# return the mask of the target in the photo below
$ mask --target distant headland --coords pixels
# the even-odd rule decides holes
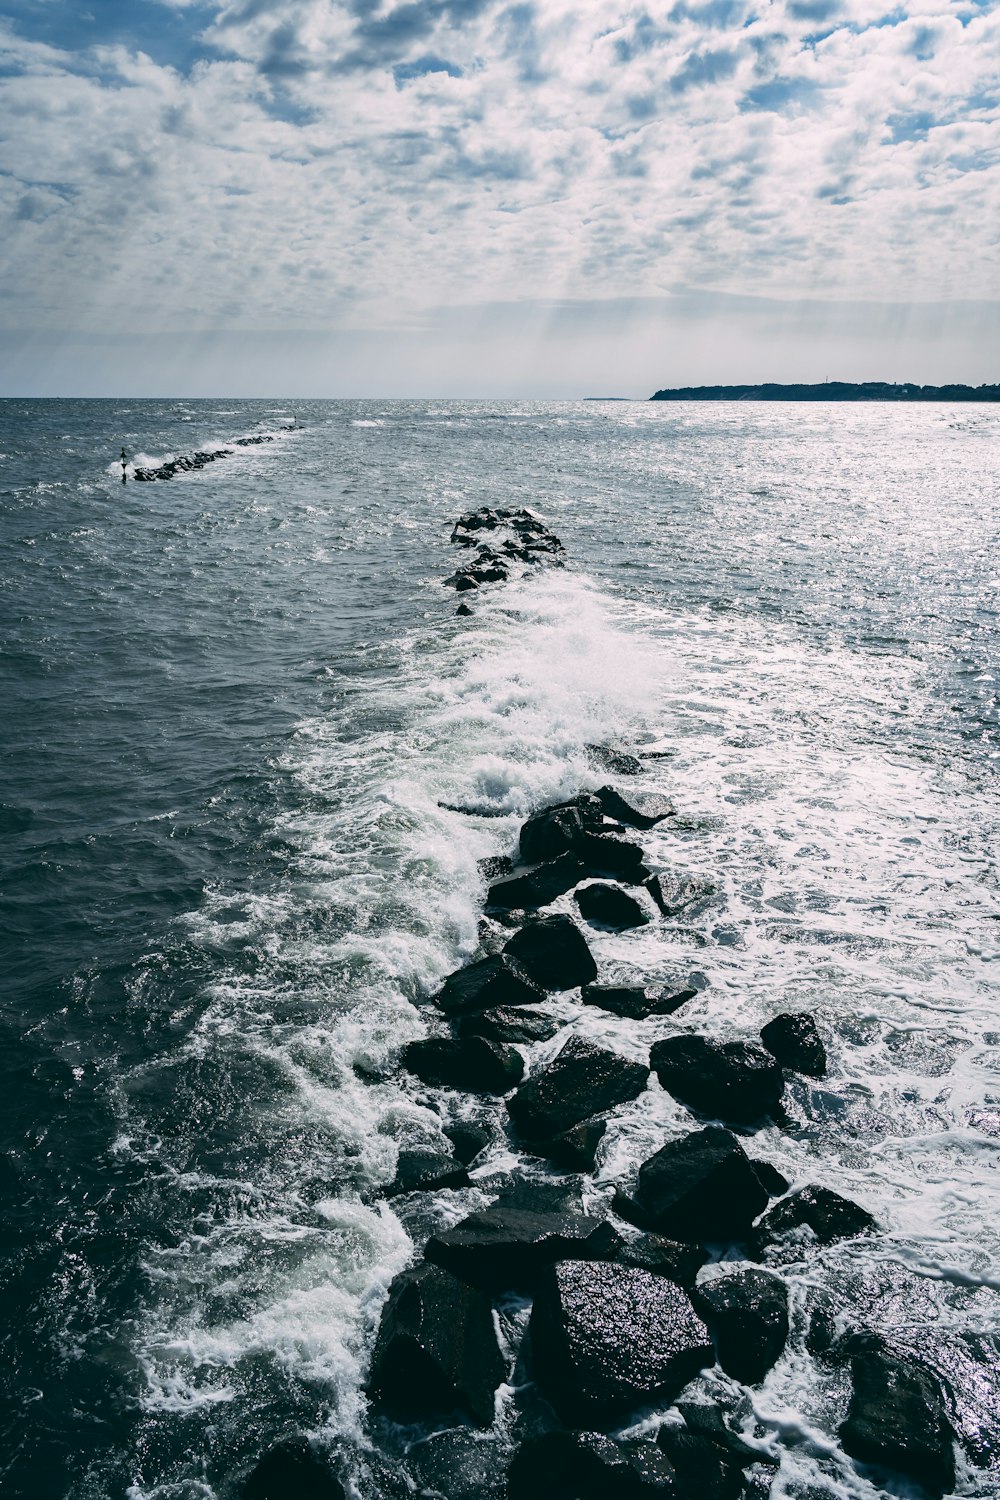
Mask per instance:
[[[959,384],[938,386],[876,382],[858,383],[831,381],[818,384],[775,384],[688,387],[658,390],[649,400],[674,400],[837,401],[844,402],[861,401],[898,402],[927,401],[1000,402],[1000,385],[985,385],[975,387]]]

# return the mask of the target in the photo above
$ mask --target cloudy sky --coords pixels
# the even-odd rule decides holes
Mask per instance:
[[[967,0],[571,0],[7,0],[0,23],[0,286],[1,390],[8,393],[455,394],[644,394],[659,384],[773,378],[1000,379],[1000,5]]]

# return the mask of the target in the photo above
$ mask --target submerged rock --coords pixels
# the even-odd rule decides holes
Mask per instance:
[[[650,1062],[664,1088],[681,1102],[697,1112],[732,1122],[748,1124],[780,1112],[784,1081],[780,1067],[771,1054],[755,1043],[740,1041],[717,1043],[697,1035],[685,1034],[667,1038],[654,1044]]]
[[[473,616],[475,613],[469,605],[464,602],[460,603],[455,612],[457,616],[466,617]]]
[[[752,1385],[761,1381],[784,1351],[789,1328],[787,1287],[778,1277],[753,1267],[701,1283],[693,1294],[694,1304],[714,1335],[719,1365],[733,1378]]]
[[[608,1221],[568,1212],[539,1212],[500,1203],[468,1216],[453,1228],[432,1236],[425,1248],[425,1257],[471,1285],[494,1291],[531,1289],[543,1268],[560,1260],[605,1258],[616,1251],[621,1237]]]
[[[528,1044],[549,1039],[563,1026],[564,1022],[541,1011],[528,1008],[499,1007],[492,1011],[467,1015],[460,1018],[458,1028],[459,1036],[474,1035],[482,1036],[493,1042],[503,1044],[519,1043]]]
[[[566,852],[521,874],[515,874],[492,885],[488,893],[486,903],[487,907],[509,910],[516,909],[533,909],[550,903],[577,885],[587,874],[586,866],[573,854]]]
[[[515,1455],[508,1474],[507,1500],[679,1500],[676,1474],[667,1456],[648,1442],[619,1443],[601,1433],[552,1431],[524,1442]]]
[[[663,915],[668,918],[676,917],[689,906],[713,893],[714,887],[708,883],[689,877],[672,876],[662,872],[645,879],[644,886]]]
[[[635,776],[644,774],[646,769],[640,760],[618,746],[589,743],[584,747],[591,763],[620,776]]]
[[[671,1014],[698,993],[698,988],[690,986],[675,990],[671,985],[658,992],[651,992],[644,987],[612,985],[592,983],[582,986],[581,999],[586,1004],[593,1005],[625,1018],[639,1020],[650,1016]]]
[[[637,901],[627,893],[616,886],[600,882],[584,885],[576,890],[574,898],[582,914],[587,920],[621,930],[632,928],[648,924],[649,917]]]
[[[548,990],[560,990],[577,987],[596,978],[597,968],[583,935],[570,918],[561,915],[530,919],[505,945],[502,956],[516,961],[534,984]]]
[[[645,1065],[632,1061],[574,1035],[543,1071],[529,1078],[508,1102],[508,1110],[519,1133],[528,1141],[550,1140],[582,1121],[611,1109],[636,1097],[646,1089],[649,1074]]]
[[[760,1034],[764,1046],[776,1059],[782,1067],[817,1078],[825,1076],[827,1067],[825,1048],[812,1016],[802,1013],[782,1013],[763,1027]]]
[[[647,1271],[651,1274],[664,1276],[689,1291],[694,1285],[698,1272],[708,1259],[707,1253],[698,1246],[669,1239],[655,1234],[647,1233],[625,1242],[614,1256],[616,1263]]]
[[[938,1380],[914,1362],[889,1352],[876,1336],[858,1336],[850,1341],[852,1377],[852,1394],[847,1417],[839,1431],[844,1450],[863,1463],[883,1466],[911,1477],[932,1494],[939,1496],[951,1492],[955,1486],[954,1437]]]
[[[519,1054],[510,1047],[500,1045],[477,1035],[454,1039],[438,1037],[411,1042],[404,1049],[402,1056],[403,1066],[431,1087],[450,1087],[477,1092],[501,1094],[515,1087],[523,1076],[524,1064]]]
[[[391,1197],[415,1191],[432,1191],[469,1186],[469,1177],[464,1164],[457,1158],[441,1152],[413,1149],[406,1149],[399,1152],[395,1180],[386,1188],[384,1196]]]
[[[442,1416],[457,1408],[465,1412],[479,1426],[490,1426],[494,1416],[494,1393],[507,1372],[499,1347],[489,1298],[436,1265],[424,1264],[395,1277],[383,1313],[373,1358],[369,1389],[374,1399],[403,1421]]]
[[[244,1483],[242,1490],[243,1500],[286,1500],[293,1495],[299,1500],[347,1500],[347,1493],[339,1478],[306,1438],[287,1438],[272,1447],[260,1460]]]
[[[546,998],[544,991],[512,956],[501,953],[474,962],[452,973],[444,982],[435,999],[440,1008],[451,1015],[503,1006],[536,1005]]]
[[[752,1243],[759,1251],[779,1236],[807,1226],[821,1245],[829,1244],[841,1239],[873,1232],[877,1229],[877,1222],[863,1207],[829,1189],[813,1183],[776,1203],[755,1227]]]
[[[534,1149],[541,1155],[569,1171],[589,1172],[593,1169],[597,1150],[607,1130],[607,1122],[602,1119],[584,1121],[547,1141],[537,1143]]]
[[[626,798],[610,785],[599,788],[595,794],[605,814],[619,822],[645,831],[667,818],[675,815],[676,810],[668,798],[649,792],[631,792]]]
[[[530,1330],[534,1371],[539,1388],[563,1421],[571,1425],[606,1424],[621,1418],[640,1405],[672,1399],[699,1370],[715,1361],[707,1331],[684,1292],[666,1278],[621,1265],[566,1262],[544,1271],[531,1309]]]
[[[669,1142],[640,1166],[635,1200],[651,1226],[666,1236],[684,1241],[722,1243],[737,1241],[748,1233],[752,1220],[768,1205],[768,1194],[739,1142],[729,1131],[713,1126]]]

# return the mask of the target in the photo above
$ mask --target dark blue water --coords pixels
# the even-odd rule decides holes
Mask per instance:
[[[508,848],[520,813],[593,777],[584,745],[613,737],[671,748],[662,781],[690,817],[664,858],[718,884],[717,907],[694,929],[607,939],[598,956],[611,970],[697,962],[711,979],[699,1025],[754,1024],[777,996],[821,1011],[837,1040],[830,1096],[802,1095],[800,1135],[768,1143],[789,1176],[821,1162],[830,1184],[888,1210],[892,1230],[866,1262],[832,1267],[844,1288],[870,1299],[891,1265],[915,1280],[908,1310],[958,1339],[997,1333],[1000,1266],[993,1181],[1000,1124],[996,771],[1000,698],[997,417],[990,408],[9,401],[0,403],[3,1039],[4,1495],[227,1498],[254,1457],[291,1426],[350,1443],[364,1440],[363,1374],[384,1287],[439,1214],[461,1216],[456,1194],[417,1223],[376,1204],[371,1189],[391,1177],[398,1143],[438,1138],[440,1120],[389,1067],[402,1041],[422,1033],[421,996],[475,945],[479,855]],[[564,539],[572,568],[504,591],[465,626],[444,589],[451,518],[481,503],[532,504]],[[768,1378],[757,1418],[830,1435],[841,1394],[794,1360]],[[165,483],[119,483],[118,449],[143,463],[265,432],[276,439]],[[677,1121],[662,1094],[611,1132],[599,1182],[610,1186]],[[787,1494],[868,1494],[852,1470],[802,1444],[782,1460]],[[626,1049],[648,1045],[656,1026],[602,1032]],[[500,818],[469,821],[439,802],[487,804]],[[997,1494],[996,1480],[971,1471],[962,1494]]]

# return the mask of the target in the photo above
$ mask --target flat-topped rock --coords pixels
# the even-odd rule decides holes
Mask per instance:
[[[616,886],[602,882],[594,882],[580,886],[575,892],[574,898],[584,918],[591,922],[610,927],[616,930],[624,930],[648,924],[650,918],[636,899]]]
[[[755,1227],[751,1243],[758,1252],[781,1236],[807,1228],[821,1245],[827,1245],[841,1239],[874,1232],[878,1229],[877,1222],[866,1209],[830,1189],[816,1184],[810,1184],[776,1203]]]
[[[652,1228],[671,1238],[699,1243],[730,1243],[745,1237],[754,1218],[768,1205],[768,1194],[738,1140],[731,1133],[718,1127],[709,1127],[668,1143],[640,1166],[635,1199]]]
[[[449,975],[435,997],[436,1004],[448,1014],[453,1015],[505,1006],[536,1005],[546,998],[544,990],[533,980],[513,956],[501,952],[467,965]]]
[[[574,839],[573,850],[592,872],[626,877],[629,872],[637,871],[642,864],[643,852],[640,846],[609,833],[603,833],[586,829]]]
[[[395,1179],[385,1190],[384,1196],[388,1198],[416,1191],[433,1191],[469,1186],[469,1179],[466,1167],[457,1157],[441,1152],[416,1149],[404,1149],[399,1152]]]
[[[531,919],[507,941],[501,955],[518,963],[534,984],[546,990],[561,990],[576,987],[597,978],[597,967],[583,934],[570,919],[563,914]]]
[[[530,1329],[534,1373],[540,1390],[564,1422],[571,1425],[605,1425],[625,1417],[632,1410],[655,1401],[670,1401],[699,1370],[715,1361],[707,1330],[683,1291],[666,1278],[626,1266],[564,1261],[542,1273],[532,1307]]]
[[[554,1430],[525,1441],[515,1455],[508,1474],[507,1500],[680,1500],[675,1471],[667,1455],[649,1442],[618,1442],[601,1433]]]
[[[497,882],[490,887],[486,902],[487,907],[505,910],[532,909],[549,904],[570,890],[587,876],[587,868],[575,854],[566,852],[523,873],[514,874]]]
[[[756,1043],[741,1041],[718,1043],[697,1035],[684,1034],[667,1038],[654,1044],[651,1054],[651,1065],[665,1089],[688,1108],[709,1116],[736,1123],[748,1124],[780,1112],[784,1081],[780,1067],[772,1055]]]
[[[630,791],[626,797],[609,784],[598,789],[595,795],[607,816],[621,823],[643,830],[651,828],[665,819],[675,815],[676,810],[668,798],[650,792]]]
[[[621,1238],[610,1222],[575,1213],[540,1212],[499,1203],[468,1216],[453,1228],[432,1236],[425,1248],[425,1258],[473,1286],[493,1291],[530,1290],[542,1269],[556,1261],[601,1259],[615,1253]]]
[[[462,1016],[458,1023],[459,1036],[478,1035],[500,1044],[528,1044],[549,1039],[563,1026],[564,1022],[539,1010],[528,1008],[499,1007],[494,1010]]]
[[[514,1049],[488,1040],[480,1035],[456,1038],[435,1037],[411,1042],[403,1049],[402,1060],[404,1067],[431,1087],[450,1087],[478,1093],[503,1094],[515,1087],[523,1077],[524,1067],[523,1059]]]
[[[954,1436],[939,1383],[926,1369],[889,1351],[876,1336],[858,1336],[851,1340],[852,1395],[847,1417],[839,1429],[844,1450],[863,1463],[881,1466],[909,1476],[935,1497],[951,1493],[955,1485]]]
[[[709,1326],[715,1340],[718,1360],[724,1371],[735,1379],[751,1385],[761,1382],[784,1351],[789,1329],[787,1286],[777,1277],[755,1266],[700,1283],[693,1295],[694,1306]]]
[[[527,1080],[508,1102],[508,1109],[516,1129],[527,1141],[544,1141],[560,1135],[583,1120],[603,1113],[638,1096],[647,1086],[649,1074],[645,1066],[574,1035],[547,1067]]]
[[[582,986],[581,997],[583,1003],[596,1006],[620,1017],[637,1020],[656,1015],[672,1014],[700,991],[692,985],[678,987],[668,986],[658,991],[652,991],[642,986],[630,986],[594,983]]]
[[[762,1043],[782,1067],[817,1078],[825,1076],[827,1067],[825,1048],[812,1016],[805,1012],[781,1014],[765,1025],[760,1034]]]
[[[674,1240],[652,1233],[646,1233],[624,1242],[613,1258],[616,1263],[647,1271],[651,1274],[664,1276],[688,1291],[694,1286],[698,1272],[708,1259],[707,1253],[699,1246]]]

